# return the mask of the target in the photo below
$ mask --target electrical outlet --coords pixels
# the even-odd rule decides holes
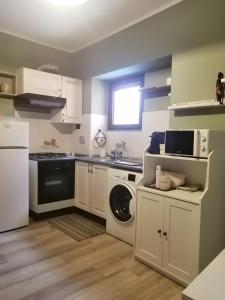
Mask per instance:
[[[85,137],[83,136],[79,136],[79,143],[81,144],[85,144]]]

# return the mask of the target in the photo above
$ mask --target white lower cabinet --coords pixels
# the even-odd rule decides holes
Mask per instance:
[[[75,206],[76,206],[84,210],[88,211],[90,210],[89,197],[90,188],[89,187],[90,182],[89,173],[89,164],[80,162],[75,162]]]
[[[106,212],[107,190],[107,172],[108,168],[104,166],[100,165],[96,165],[91,163],[81,162],[76,162],[75,191],[75,206],[92,213],[103,218],[106,218]]]
[[[162,236],[163,218],[163,214],[164,200],[157,196],[152,198],[152,194],[138,192],[137,206],[136,233],[136,253],[148,261],[156,265],[162,265],[162,253],[163,249],[162,244]]]
[[[103,166],[99,165],[92,165],[92,169],[91,167],[92,172],[91,185],[92,183],[91,190],[90,200],[91,206],[91,211],[95,214],[101,217],[105,218],[106,216],[107,186],[107,168]]]
[[[142,259],[147,263],[180,281],[186,284],[195,278],[198,273],[198,260],[200,216],[199,213],[199,206],[197,205],[147,192],[138,191],[137,206],[136,241],[135,251],[136,257]]]

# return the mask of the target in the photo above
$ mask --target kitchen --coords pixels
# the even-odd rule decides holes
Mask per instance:
[[[89,155],[100,155],[100,148],[95,147],[94,138],[100,128],[106,136],[105,150],[109,154],[116,143],[126,142],[125,156],[135,160],[142,158],[144,150],[149,143],[149,135],[154,131],[160,131],[170,128],[206,128],[220,130],[225,130],[223,107],[213,108],[210,112],[203,108],[199,111],[178,111],[168,110],[167,107],[180,102],[206,100],[214,99],[217,72],[224,70],[224,34],[223,1],[218,1],[218,6],[208,1],[181,1],[181,2],[119,32],[81,50],[74,51],[70,46],[71,52],[58,50],[52,37],[52,48],[20,38],[11,29],[11,36],[0,22],[1,34],[0,61],[1,73],[15,74],[18,69],[23,68],[35,70],[40,66],[47,64],[60,67],[57,73],[61,76],[82,80],[82,123],[63,124],[63,122],[53,122],[52,112],[31,112],[24,110],[14,110],[14,100],[3,97],[0,104],[0,110],[3,119],[29,122],[29,153],[46,152],[73,153]],[[132,299],[128,289],[133,283],[137,290],[133,299],[142,299],[145,290],[149,298],[158,299],[155,293],[146,287],[141,290],[142,282],[146,276],[146,283],[153,277],[165,287],[163,299],[170,299],[170,289],[180,294],[183,288],[133,259],[133,250],[126,244],[106,235],[87,240],[81,245],[45,223],[36,224],[18,233],[22,240],[15,245],[15,250],[18,249],[17,260],[13,260],[13,239],[17,240],[17,231],[0,235],[8,241],[2,249],[3,271],[11,273],[11,278],[2,277],[5,283],[2,284],[3,291],[8,292],[12,299],[19,299],[37,293],[37,297],[49,298],[53,295],[63,299],[76,294],[77,285],[68,280],[75,275],[79,285],[87,284],[90,288],[81,288],[86,298],[91,297],[96,293],[97,299],[110,298]],[[166,86],[167,78],[172,77],[172,92],[170,97],[167,96],[144,100],[143,125],[142,131],[107,131],[107,105],[108,83],[111,79],[136,73],[145,73],[145,85]],[[66,275],[57,273],[56,278],[62,277],[67,287],[62,291],[54,285],[59,279],[50,279],[48,285],[43,283],[49,278],[42,270],[47,270],[47,265],[52,263],[52,269],[70,254],[58,255],[60,246],[79,255],[82,262],[77,261],[70,255],[71,263],[80,270],[81,274],[77,275],[66,265],[61,265]],[[29,292],[25,288],[27,280],[22,267],[16,273],[10,272],[26,252],[24,263],[34,277]],[[35,266],[40,266],[40,273],[35,273],[31,266],[39,261],[32,257],[26,242],[35,247],[34,257],[50,257],[46,265],[40,263]],[[92,166],[85,167],[84,161],[80,161],[83,172],[81,182],[87,179],[93,183]],[[111,263],[107,269],[100,257],[104,255],[104,249],[117,253],[117,258],[105,253],[109,260],[115,261],[115,266]],[[17,20],[16,13],[12,3],[7,14],[7,4],[1,11],[1,21],[4,13]],[[92,263],[85,265],[85,256],[81,256],[82,248],[94,259]],[[24,285],[12,278],[18,273],[24,278]],[[102,182],[104,170],[94,170],[98,173],[97,179]],[[121,258],[124,270],[113,276],[114,272],[120,271],[119,258]],[[42,281],[35,289],[35,275]],[[97,276],[99,282],[94,284],[91,273]],[[99,248],[99,258],[92,251]],[[119,284],[123,278],[126,291]],[[113,284],[120,287],[116,294]],[[90,204],[90,196],[86,196],[86,203]],[[91,269],[89,274],[88,268],[96,268],[100,273]],[[54,273],[49,265],[49,275]],[[82,281],[82,271],[87,278]],[[103,271],[112,276],[104,277]],[[13,290],[7,289],[11,282]],[[44,244],[49,237],[49,246]],[[26,241],[26,234],[30,239]],[[127,263],[126,256],[130,259]]]

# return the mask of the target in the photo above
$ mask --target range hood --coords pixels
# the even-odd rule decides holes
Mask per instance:
[[[57,97],[41,95],[29,93],[25,93],[14,97],[14,107],[19,110],[38,111],[49,111],[52,109],[61,109],[65,106],[66,100],[66,98]]]

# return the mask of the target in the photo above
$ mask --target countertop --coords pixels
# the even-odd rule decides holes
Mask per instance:
[[[182,293],[182,300],[225,300],[225,250],[223,250],[196,278]]]
[[[142,160],[136,159],[121,158],[117,160],[116,159],[106,158],[101,158],[98,156],[86,156],[80,155],[76,156],[75,154],[75,160],[85,162],[99,164],[109,166],[109,167],[119,169],[131,171],[139,173],[142,173],[143,169]],[[119,163],[119,161],[124,161],[133,163],[137,163],[137,165],[127,165]]]
[[[160,190],[143,186],[139,186],[138,189],[142,191],[151,193],[156,194],[167,197],[180,200],[198,205],[200,204],[202,196],[204,192],[205,191],[198,191],[194,192],[184,191],[178,189],[167,191]]]
[[[84,162],[89,163],[99,164],[107,166],[111,168],[121,169],[124,170],[131,171],[139,173],[142,173],[143,169],[142,159],[137,159],[123,158],[123,157],[117,160],[115,159],[111,159],[110,157],[102,158],[99,156],[90,156],[82,154],[75,154],[69,155],[69,154],[65,157],[51,158],[30,158],[30,160],[41,161],[39,162],[48,161],[69,160],[80,161]],[[119,163],[119,161],[123,161],[133,163],[136,165],[128,165]]]

